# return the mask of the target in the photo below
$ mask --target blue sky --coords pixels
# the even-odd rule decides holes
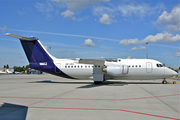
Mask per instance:
[[[34,36],[39,38],[42,43],[53,56],[60,58],[135,58],[146,58],[146,43],[149,43],[148,49],[149,57],[150,59],[154,59],[166,64],[167,67],[180,68],[180,0],[105,0],[0,0],[0,33],[10,33],[28,37]],[[8,63],[10,67],[27,65],[28,63],[26,56],[18,39],[13,38],[0,34],[0,68],[1,68]]]

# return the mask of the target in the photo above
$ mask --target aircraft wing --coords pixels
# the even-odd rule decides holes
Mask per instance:
[[[91,59],[81,59],[80,58],[79,63],[88,64],[100,65],[104,65],[105,60],[101,60]]]
[[[101,58],[103,59],[79,59],[79,63],[86,64],[91,64],[98,65],[102,65],[100,66],[104,65],[105,61],[110,61],[115,62],[118,60],[116,59],[107,59]]]
[[[22,40],[31,41],[37,40],[37,38],[30,38],[21,36],[8,33],[4,34],[4,35],[13,37],[18,38]]]

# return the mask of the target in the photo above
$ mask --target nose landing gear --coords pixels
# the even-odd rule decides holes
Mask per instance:
[[[163,79],[162,84],[167,84],[166,78],[164,78],[164,81]]]

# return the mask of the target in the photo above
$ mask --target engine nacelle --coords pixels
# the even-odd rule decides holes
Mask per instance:
[[[129,67],[126,65],[120,65],[116,66],[107,66],[107,68],[105,68],[104,67],[103,72],[107,72],[105,73],[115,76],[119,76],[123,75],[128,74]]]

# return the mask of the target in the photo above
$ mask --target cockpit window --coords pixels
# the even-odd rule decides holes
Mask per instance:
[[[160,67],[164,67],[162,66],[164,65],[160,64],[159,63]]]
[[[159,64],[157,64],[157,67],[159,67]]]
[[[158,68],[159,67],[163,67],[163,64],[156,64]]]

